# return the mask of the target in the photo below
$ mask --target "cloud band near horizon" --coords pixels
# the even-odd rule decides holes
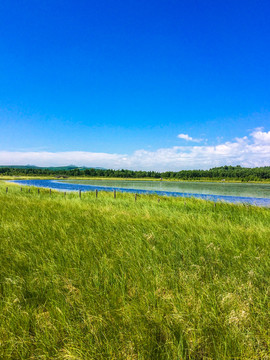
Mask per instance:
[[[38,166],[63,166],[72,165],[92,167],[102,167],[116,169],[149,170],[164,171],[168,170],[177,171],[184,169],[208,169],[212,167],[227,165],[240,165],[246,167],[270,166],[270,131],[266,132],[259,128],[253,131],[250,135],[227,142],[213,146],[208,145],[196,146],[176,146],[169,148],[163,148],[153,151],[143,150],[138,150],[129,155],[125,154],[120,154],[100,153],[80,151],[57,152],[35,151],[27,152],[13,151],[0,151],[0,165],[26,165],[28,164]]]

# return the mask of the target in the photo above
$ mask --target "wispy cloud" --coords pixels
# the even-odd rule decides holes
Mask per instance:
[[[163,148],[153,151],[143,149],[135,151],[132,155],[73,151],[67,152],[48,152],[44,151],[34,152],[20,152],[0,151],[0,164],[5,165],[24,165],[28,164],[42,166],[57,166],[73,164],[80,166],[101,167],[118,169],[120,168],[140,170],[162,170],[201,169],[205,169],[216,166],[221,166],[226,164],[248,166],[270,166],[270,131],[266,132],[261,128],[257,128],[250,135],[213,146],[206,145],[186,146],[176,146],[169,148]]]
[[[181,139],[183,139],[187,141],[196,142],[201,142],[202,140],[203,139],[199,139],[193,138],[187,134],[179,134],[177,137]]]

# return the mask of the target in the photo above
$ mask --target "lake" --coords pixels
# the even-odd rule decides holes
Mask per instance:
[[[92,191],[96,190],[111,191],[115,190],[118,191],[142,194],[144,193],[157,194],[161,196],[173,196],[192,197],[215,201],[222,201],[234,203],[245,203],[262,206],[270,206],[270,184],[260,184],[213,182],[202,182],[158,181],[124,180],[72,180],[14,180],[12,182],[24,185],[49,188],[61,191]]]

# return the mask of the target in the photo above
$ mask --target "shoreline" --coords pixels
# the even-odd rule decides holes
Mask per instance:
[[[62,192],[75,192],[79,191],[79,193],[97,191],[114,192],[115,197],[116,192],[123,193],[129,193],[141,195],[154,195],[164,197],[171,197],[194,198],[207,201],[218,202],[216,203],[223,202],[237,204],[246,204],[270,208],[270,198],[254,196],[245,196],[210,193],[200,193],[194,192],[157,190],[129,188],[106,185],[105,186],[86,184],[76,184],[68,182],[64,183],[58,180],[48,179],[25,180],[21,179],[21,180],[6,181],[6,184],[20,185],[29,187],[44,188]],[[41,182],[49,182],[49,184],[45,185]],[[30,184],[32,181],[37,183]]]
[[[0,181],[19,180],[109,180],[116,181],[114,180],[121,181],[143,181],[166,182],[179,182],[192,183],[196,182],[201,183],[219,183],[252,184],[270,184],[270,180],[254,181],[245,181],[241,180],[225,179],[225,181],[218,179],[196,179],[192,180],[174,179],[162,179],[162,180],[154,178],[129,178],[107,177],[96,177],[84,176],[86,177],[78,176],[70,177],[40,176],[0,176]]]

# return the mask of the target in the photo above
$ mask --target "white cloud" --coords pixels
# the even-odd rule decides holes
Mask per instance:
[[[191,137],[187,134],[179,134],[177,137],[181,139],[183,139],[187,141],[198,142],[202,141],[202,139],[196,139]]]
[[[251,135],[254,139],[255,143],[262,143],[269,144],[270,146],[270,131],[264,133],[262,128],[256,128],[251,134]]]
[[[140,170],[162,170],[201,169],[206,169],[217,166],[227,165],[238,165],[254,167],[257,166],[270,166],[270,132],[264,132],[263,129],[256,129],[252,132],[250,137],[236,138],[235,140],[226,142],[213,146],[206,145],[186,146],[175,146],[171,148],[163,148],[153,151],[141,149],[136,151],[130,155],[73,151],[67,152],[48,152],[44,151],[34,152],[20,152],[0,151],[0,164],[5,165],[24,165],[28,164],[42,166],[58,166],[74,164],[80,166],[101,167],[117,169],[122,168]]]

